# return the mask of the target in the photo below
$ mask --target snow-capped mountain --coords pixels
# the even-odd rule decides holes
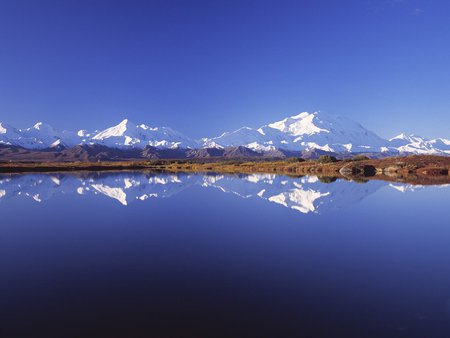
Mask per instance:
[[[13,145],[35,150],[60,147],[68,148],[78,145],[100,145],[112,148],[128,149],[132,148],[143,149],[149,146],[161,149],[193,149],[208,148],[245,147],[261,154],[278,150],[293,151],[310,151],[316,149],[324,151],[339,153],[359,153],[363,152],[395,154],[425,154],[450,155],[450,140],[442,138],[427,139],[414,135],[401,134],[389,140],[381,138],[373,132],[365,128],[358,123],[346,118],[317,112],[311,113],[304,112],[257,128],[244,127],[231,132],[226,132],[217,137],[203,138],[198,141],[168,127],[153,127],[143,124],[137,125],[126,119],[114,126],[98,131],[80,130],[76,132],[64,131],[59,131],[48,125],[40,122],[29,128],[23,129],[18,129],[4,123],[0,123],[0,145]]]
[[[3,122],[0,122],[0,144],[9,145],[17,145],[17,143],[20,137],[20,131],[15,128]]]
[[[70,147],[80,143],[79,137],[75,133],[66,131],[61,132],[57,131],[49,125],[39,122],[32,127],[24,129],[18,129],[4,123],[0,123],[0,144],[20,146],[29,149],[41,149],[50,148],[58,146]]]
[[[427,154],[432,154],[441,155],[444,153],[450,155],[450,140],[442,139],[442,138],[430,140],[413,134],[409,135],[402,133],[393,138],[389,140],[389,148],[394,149],[402,153]]]
[[[76,145],[89,144],[97,144],[107,146],[113,148],[144,148],[147,146],[151,146],[159,148],[199,148],[199,144],[193,140],[179,132],[167,127],[150,127],[144,124],[136,125],[126,119],[116,125],[101,131],[92,132],[85,130],[79,130],[78,132],[64,131],[58,131],[49,125],[39,122],[32,127],[24,129],[18,129],[4,123],[0,123],[0,144],[20,146],[29,149],[41,149],[52,148],[57,146],[72,147]]]
[[[297,115],[254,129],[248,127],[239,129],[233,132],[227,132],[218,137],[207,139],[203,139],[203,146],[217,145],[224,147],[242,145],[254,150],[259,151],[279,149],[292,150],[298,151],[316,149],[333,152],[380,152],[387,151],[387,142],[372,132],[366,129],[359,124],[348,119],[336,116],[327,115],[319,112],[311,113],[304,112]]]
[[[56,130],[51,126],[38,121],[33,127],[25,129],[19,130],[25,143],[26,141],[28,145],[23,147],[28,148],[35,148],[39,149],[50,148],[58,146],[71,147],[79,143],[80,141],[78,136],[74,132],[64,131],[61,132]]]
[[[139,125],[135,125],[127,119],[125,119],[117,125],[104,130],[94,135],[90,140],[91,143],[100,144],[111,147],[128,147],[143,148],[147,146],[151,146],[159,148],[198,148],[198,143],[177,131],[174,130],[168,127],[155,127],[153,128],[143,124]]]

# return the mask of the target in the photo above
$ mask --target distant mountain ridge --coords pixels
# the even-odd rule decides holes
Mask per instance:
[[[170,149],[175,156],[178,152],[183,153],[182,157],[205,157],[224,156],[234,157],[272,156],[281,157],[300,152],[309,152],[320,151],[339,154],[360,153],[399,154],[421,154],[450,155],[450,139],[441,138],[427,139],[414,135],[400,134],[390,139],[384,139],[361,125],[347,118],[316,112],[312,113],[305,112],[256,128],[244,127],[231,132],[224,132],[220,136],[196,140],[168,127],[153,127],[143,124],[137,125],[126,119],[116,125],[100,131],[81,130],[77,131],[58,131],[49,125],[39,122],[30,128],[19,129],[0,121],[0,145],[4,147],[18,147],[35,151],[51,150],[60,151],[76,147],[74,151],[87,151],[91,148],[105,147],[111,149],[117,149],[119,153],[125,151],[137,154],[144,152],[151,158],[152,153],[161,153]]]

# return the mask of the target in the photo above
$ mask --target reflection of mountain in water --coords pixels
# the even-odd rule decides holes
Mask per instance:
[[[127,205],[131,202],[137,200],[142,201],[153,198],[164,198],[169,197],[191,186],[199,186],[207,188],[213,188],[245,198],[259,198],[305,213],[322,213],[329,210],[355,204],[388,183],[377,181],[372,181],[364,184],[342,180],[338,180],[330,183],[324,183],[316,177],[307,177],[295,178],[271,174],[231,175],[165,174],[157,174],[133,172],[123,172],[121,173],[93,173],[76,175],[72,174],[36,174],[0,176],[0,201],[9,198],[21,196],[27,197],[39,202],[61,194],[76,193],[80,195],[105,195],[118,201],[123,205]],[[394,189],[401,190],[409,190],[408,186],[396,184]]]
[[[323,183],[316,177],[309,177],[295,178],[270,174],[251,174],[253,175],[229,176],[216,176],[214,181],[209,185],[218,188],[225,192],[233,193],[245,198],[253,197],[257,196],[270,202],[276,203],[295,210],[305,213],[315,212],[318,213],[327,210],[357,203],[365,197],[373,193],[386,183],[382,182],[371,182],[364,184],[339,180],[329,184]]]

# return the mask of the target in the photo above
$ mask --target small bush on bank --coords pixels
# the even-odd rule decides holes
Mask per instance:
[[[297,157],[290,157],[285,159],[285,162],[292,163],[304,162],[305,160],[303,158]]]
[[[336,157],[328,155],[322,155],[318,158],[317,162],[320,163],[333,163],[338,161]]]
[[[358,161],[369,160],[370,158],[364,155],[357,155],[353,157],[352,160],[353,161]]]

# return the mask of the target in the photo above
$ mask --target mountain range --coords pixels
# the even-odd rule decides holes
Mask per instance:
[[[193,139],[169,127],[153,127],[143,124],[135,124],[126,119],[114,126],[101,130],[58,131],[48,124],[40,122],[29,128],[19,129],[0,121],[0,159],[48,158],[62,160],[81,159],[92,160],[92,155],[98,160],[132,158],[253,157],[261,156],[286,157],[313,152],[317,154],[332,153],[344,155],[360,153],[386,155],[419,154],[450,155],[450,139],[441,138],[429,139],[414,135],[400,134],[390,139],[384,139],[361,125],[347,118],[317,112],[311,113],[304,112],[257,128],[245,127],[210,138]]]

